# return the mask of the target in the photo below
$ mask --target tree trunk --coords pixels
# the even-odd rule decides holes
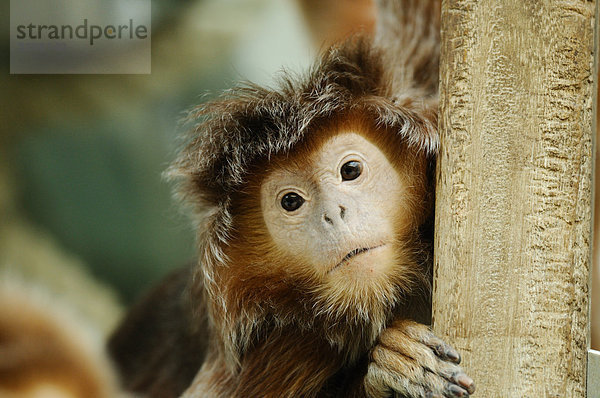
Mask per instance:
[[[440,106],[441,153],[438,159],[433,308],[434,330],[463,353],[463,364],[478,386],[477,397],[585,397],[586,353],[589,337],[588,317],[591,231],[592,144],[595,1],[573,0],[498,0],[494,1],[446,0],[442,6],[442,44]]]

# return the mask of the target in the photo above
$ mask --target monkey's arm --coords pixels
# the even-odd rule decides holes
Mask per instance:
[[[352,394],[356,397],[387,397],[394,393],[407,397],[467,397],[476,390],[473,381],[459,368],[460,356],[455,350],[433,334],[427,326],[408,320],[399,320],[383,331],[371,353],[366,373],[360,384],[356,385]]]
[[[194,320],[185,290],[190,277],[190,268],[186,267],[173,272],[136,304],[131,309],[117,330],[113,333],[108,344],[108,349],[119,370],[126,388],[131,391],[142,393],[149,397],[164,398],[179,397],[192,380],[201,366],[205,356],[207,340],[206,320]]]

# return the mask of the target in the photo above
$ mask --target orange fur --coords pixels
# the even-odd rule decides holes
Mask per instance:
[[[21,283],[16,281],[8,282],[4,281],[0,287],[0,397],[36,397],[49,396],[77,398],[113,398],[118,390],[116,381],[109,364],[102,351],[102,342],[92,336],[83,324],[65,308],[61,307],[55,300],[29,288],[21,287]]]

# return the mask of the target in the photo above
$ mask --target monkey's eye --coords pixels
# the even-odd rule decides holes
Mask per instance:
[[[359,177],[362,171],[362,164],[357,161],[349,161],[342,165],[340,172],[343,180],[348,181],[353,180]]]
[[[302,206],[305,201],[303,197],[296,193],[290,192],[283,196],[281,200],[281,205],[286,211],[291,212],[296,210]]]

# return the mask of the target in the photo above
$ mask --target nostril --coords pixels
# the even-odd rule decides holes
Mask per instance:
[[[346,208],[345,207],[340,205],[339,207],[340,209],[340,218],[343,219],[344,219],[346,211]]]
[[[325,213],[323,217],[324,219],[324,221],[332,225],[333,225],[333,222]]]

